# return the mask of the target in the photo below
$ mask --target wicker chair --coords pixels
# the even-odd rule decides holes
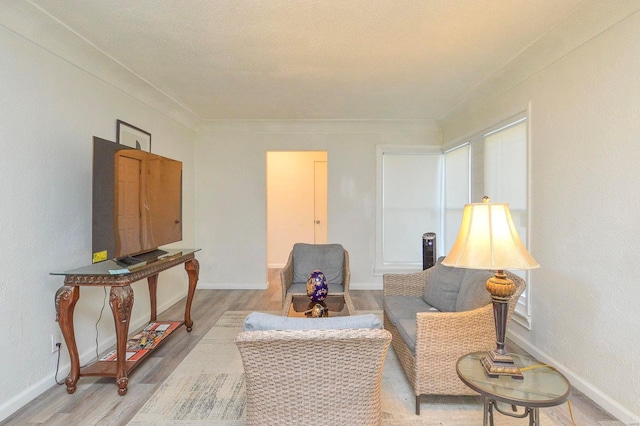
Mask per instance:
[[[240,333],[235,339],[244,365],[246,384],[247,425],[315,425],[381,425],[381,384],[384,361],[391,339],[390,333],[382,329],[344,329],[334,330],[249,331]]]
[[[293,296],[306,296],[306,279],[315,268],[321,270],[327,277],[330,295],[343,296],[348,311],[351,316],[355,311],[349,292],[350,279],[349,254],[340,244],[314,244],[296,243],[289,255],[288,261],[280,273],[282,286],[282,309],[283,315],[288,315]]]
[[[416,319],[415,352],[410,349],[399,330],[390,320],[385,310],[384,319],[384,326],[393,336],[392,345],[399,359],[416,397],[416,414],[420,415],[420,400],[422,395],[478,395],[458,379],[456,372],[456,362],[462,356],[471,352],[489,350],[496,348],[496,338],[492,304],[490,303],[482,307],[462,312],[417,312]],[[422,298],[432,269],[406,274],[384,274],[383,279],[383,293],[385,298],[391,296],[412,296]],[[518,299],[526,286],[523,279],[507,271],[508,277],[512,279],[516,285],[516,292],[509,301],[508,321],[512,316]]]

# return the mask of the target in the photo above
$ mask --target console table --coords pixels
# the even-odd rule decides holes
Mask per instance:
[[[130,284],[146,278],[148,282],[151,309],[150,322],[156,321],[156,298],[158,273],[183,263],[188,276],[188,291],[184,321],[178,325],[184,324],[189,333],[194,325],[190,315],[191,306],[199,275],[199,264],[194,255],[200,249],[184,249],[180,250],[165,250],[163,255],[142,265],[124,266],[113,259],[64,272],[55,272],[51,275],[65,275],[64,285],[57,290],[55,298],[56,319],[59,323],[69,354],[71,367],[69,375],[65,381],[68,394],[74,394],[80,376],[115,377],[118,388],[118,394],[122,396],[127,393],[128,373],[142,361],[149,353],[133,361],[127,360],[126,356],[130,317],[134,300],[134,295]],[[110,286],[109,302],[113,315],[116,334],[116,361],[98,361],[81,369],[74,331],[74,308],[80,296],[80,290],[82,286],[94,287],[99,286]]]

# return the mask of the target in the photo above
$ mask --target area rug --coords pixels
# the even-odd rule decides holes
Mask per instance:
[[[244,381],[242,362],[234,341],[235,336],[241,331],[243,321],[249,312],[239,311],[227,311],[171,374],[128,424],[133,426],[144,425],[200,425],[209,424],[233,426],[244,425],[245,410]],[[444,425],[459,426],[482,425],[482,399],[478,397],[430,397],[423,400],[420,417],[415,415],[415,398],[394,351],[390,347],[385,363],[383,374],[382,418],[385,426]],[[516,419],[496,414],[495,424],[499,426],[523,425],[529,422],[525,419]],[[545,425],[556,424],[541,411],[541,423]]]

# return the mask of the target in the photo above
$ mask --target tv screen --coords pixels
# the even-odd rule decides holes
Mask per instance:
[[[109,259],[121,260],[157,250],[160,246],[182,240],[182,163],[178,161],[99,138],[94,136],[93,164],[92,249],[94,263]]]

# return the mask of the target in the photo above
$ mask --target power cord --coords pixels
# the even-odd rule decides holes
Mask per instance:
[[[60,382],[58,381],[57,377],[59,370],[60,358],[61,354],[61,343],[56,343],[57,350],[58,354],[57,358],[56,369],[54,377],[56,384],[61,385],[65,384],[65,382],[64,381]]]
[[[525,371],[534,369],[538,368],[547,367],[554,370],[559,372],[559,370],[555,367],[551,365],[547,364],[535,364],[537,365],[532,365],[527,367],[521,368],[520,369],[521,371]],[[576,423],[574,418],[572,409],[570,399],[567,399],[567,405],[571,421],[574,426],[577,426],[577,423]]]
[[[107,295],[106,291],[106,287],[103,287],[104,295],[103,299],[103,303],[98,319],[95,324],[96,335],[95,340],[95,351],[96,355],[95,360],[99,360],[99,354],[98,350],[99,342],[99,332],[98,325],[102,317],[106,304]],[[56,367],[54,378],[56,384],[61,385],[65,384],[65,381],[60,382],[57,378],[59,371],[61,351],[61,343],[56,343],[57,351],[58,353]],[[94,358],[86,364],[81,366],[80,368],[83,368],[90,364],[94,362]]]

